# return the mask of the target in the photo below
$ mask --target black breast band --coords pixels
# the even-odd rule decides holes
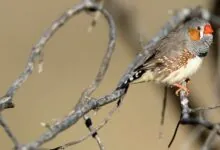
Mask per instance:
[[[199,57],[203,57],[207,56],[208,52],[204,52],[206,53],[199,53],[198,55]]]

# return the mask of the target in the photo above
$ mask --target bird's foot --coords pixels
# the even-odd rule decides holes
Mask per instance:
[[[178,88],[175,93],[178,97],[180,92],[181,91],[183,91],[181,90],[185,91],[187,97],[189,95],[190,91],[187,87],[177,83],[176,83],[172,85]]]

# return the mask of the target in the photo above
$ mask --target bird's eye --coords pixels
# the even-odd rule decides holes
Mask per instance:
[[[198,25],[197,30],[199,30],[200,32],[201,28],[200,25],[199,27]]]

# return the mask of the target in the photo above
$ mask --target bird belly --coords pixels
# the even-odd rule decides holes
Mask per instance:
[[[197,56],[193,58],[188,61],[187,65],[184,66],[175,71],[174,71],[167,76],[163,78],[163,79],[158,82],[160,82],[170,85],[180,82],[184,81],[187,77],[188,78],[196,72],[201,65],[201,64],[203,60],[203,58],[201,58]]]

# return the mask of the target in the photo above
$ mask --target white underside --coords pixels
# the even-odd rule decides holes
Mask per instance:
[[[168,76],[164,78],[165,77],[154,78],[154,76],[153,72],[149,71],[148,71],[138,80],[133,82],[135,83],[147,81],[153,81],[151,80],[158,82],[158,83],[162,83],[166,84],[171,85],[175,83],[181,82],[187,78],[188,78],[194,74],[198,69],[201,65],[203,60],[204,59],[197,56],[196,57],[188,61],[187,65],[184,66],[177,70],[173,72]]]

